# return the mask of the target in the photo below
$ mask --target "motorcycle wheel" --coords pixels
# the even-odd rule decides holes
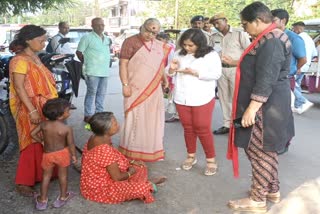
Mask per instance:
[[[0,116],[0,154],[2,153],[7,146],[8,144],[7,129],[7,125],[3,116]]]
[[[17,134],[15,121],[12,116],[10,111],[8,111],[5,115],[1,116],[4,122],[3,124],[6,126],[6,145],[0,152],[0,160],[11,160],[14,156],[16,153],[18,149],[18,136]],[[1,142],[2,138],[2,136],[0,140]]]

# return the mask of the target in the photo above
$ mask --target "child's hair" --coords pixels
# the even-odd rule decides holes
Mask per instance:
[[[88,122],[90,125],[91,129],[93,133],[99,136],[101,136],[108,132],[112,125],[112,119],[114,116],[115,115],[111,112],[98,112],[100,113],[95,113],[90,119]]]
[[[70,103],[66,100],[61,98],[55,98],[47,101],[43,107],[42,111],[44,116],[48,119],[54,121],[52,120],[57,120],[57,118],[63,115],[66,109],[70,107]]]

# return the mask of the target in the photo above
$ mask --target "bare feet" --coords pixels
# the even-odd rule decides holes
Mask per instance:
[[[160,176],[160,177],[151,178],[150,181],[151,182],[157,185],[164,183],[167,179],[168,178],[164,176]]]
[[[20,185],[16,185],[16,191],[21,195],[27,197],[34,197],[34,196],[36,193],[30,186]]]

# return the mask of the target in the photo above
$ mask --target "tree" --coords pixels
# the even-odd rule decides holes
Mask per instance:
[[[165,27],[173,26],[172,20],[174,20],[175,14],[175,5],[176,1],[178,1],[178,29],[190,27],[190,20],[193,16],[197,15],[201,15],[211,17],[218,12],[224,12],[228,18],[228,22],[235,27],[239,26],[240,20],[239,14],[242,9],[247,5],[253,2],[255,0],[198,0],[190,1],[182,0],[162,0],[156,8],[154,8],[158,13],[158,18],[162,20],[164,28]],[[283,8],[287,10],[291,15],[292,9],[292,5],[295,0],[265,0],[261,2],[263,2],[271,9],[279,8]],[[171,21],[171,23],[166,23],[167,19]]]
[[[72,4],[72,0],[1,0],[0,3],[0,7],[1,9],[0,14],[4,15],[8,14],[12,15],[16,15],[21,14],[27,12],[31,12],[33,13],[38,11],[47,9],[55,7],[58,5],[68,5]]]

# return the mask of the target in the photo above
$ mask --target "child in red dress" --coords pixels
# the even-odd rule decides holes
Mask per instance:
[[[112,112],[101,112],[93,115],[88,122],[89,122],[93,134],[85,145],[82,156],[82,168],[80,182],[80,187],[81,193],[86,199],[102,203],[115,204],[130,200],[137,199],[143,200],[146,203],[150,203],[154,201],[152,193],[157,191],[157,184],[164,182],[166,178],[165,177],[161,177],[150,180],[148,178],[147,168],[143,161],[129,161],[125,156],[112,146],[111,140],[111,136],[115,134],[119,131],[119,126]]]

